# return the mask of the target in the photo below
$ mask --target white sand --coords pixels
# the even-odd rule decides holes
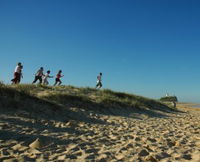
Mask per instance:
[[[50,161],[103,161],[150,161],[154,162],[159,161],[175,161],[180,162],[189,161],[200,162],[200,111],[197,109],[189,109],[180,104],[181,109],[185,111],[185,113],[167,113],[166,116],[150,117],[143,115],[135,114],[131,117],[106,115],[102,115],[91,113],[87,114],[93,119],[89,121],[86,121],[69,120],[64,122],[44,119],[42,120],[27,118],[17,115],[0,115],[0,161]],[[88,112],[80,112],[80,116]]]

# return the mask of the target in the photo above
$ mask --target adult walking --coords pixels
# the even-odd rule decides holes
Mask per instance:
[[[14,78],[11,80],[12,84],[16,84],[20,83],[20,82],[22,75],[22,71],[23,67],[21,62],[19,62],[15,68],[14,73]]]
[[[102,84],[102,73],[101,73],[97,76],[97,80],[96,89],[100,89],[103,85]]]
[[[35,78],[33,82],[31,83],[33,84],[37,82],[39,79],[39,83],[42,84],[42,77],[45,75],[43,73],[44,69],[42,66],[37,72],[35,75]]]

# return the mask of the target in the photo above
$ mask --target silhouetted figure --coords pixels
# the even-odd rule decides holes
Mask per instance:
[[[20,83],[22,78],[23,78],[23,72],[22,74],[23,66],[21,64],[20,69],[20,76],[18,82],[19,83]]]
[[[22,75],[22,71],[23,67],[20,61],[15,68],[14,73],[14,78],[11,80],[12,84],[16,84],[20,83],[20,82]]]
[[[96,89],[100,89],[103,85],[102,84],[102,73],[101,73],[97,76],[97,80]]]
[[[63,82],[59,79],[65,75],[62,75],[62,70],[59,70],[58,74],[56,75],[55,82],[54,86],[58,85],[56,84],[61,85],[62,83]]]
[[[49,84],[48,79],[49,78],[53,78],[53,76],[48,75],[50,74],[50,70],[46,71],[48,72],[43,76],[43,85],[48,85]]]
[[[42,66],[37,72],[35,75],[35,78],[33,82],[31,83],[33,84],[37,82],[39,79],[39,83],[42,84],[42,77],[45,75],[43,73],[44,69]]]

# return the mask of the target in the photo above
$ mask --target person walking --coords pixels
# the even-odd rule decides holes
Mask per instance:
[[[15,68],[14,73],[14,78],[11,80],[12,84],[18,84],[20,82],[21,78],[22,74],[21,76],[22,72],[22,69],[23,67],[21,62],[19,62]]]
[[[62,75],[62,70],[59,70],[58,74],[56,75],[55,82],[54,86],[58,85],[56,84],[61,85],[62,83],[63,82],[59,79],[65,75]]]
[[[103,85],[102,84],[102,73],[101,73],[97,76],[97,80],[96,89],[100,89]]]
[[[53,76],[50,76],[50,70],[46,71],[48,72],[43,76],[43,85],[48,85],[49,84],[48,79],[49,78],[53,78]]]
[[[39,84],[42,84],[42,77],[45,75],[43,73],[44,69],[42,66],[37,72],[35,75],[35,78],[33,82],[31,83],[33,84],[37,82],[39,79]]]

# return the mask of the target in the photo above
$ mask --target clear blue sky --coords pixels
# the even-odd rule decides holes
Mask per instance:
[[[68,84],[78,86],[87,86],[94,87],[96,83],[96,77],[99,72],[103,72],[103,80],[104,88],[109,88],[115,90],[128,92],[153,98],[158,98],[162,96],[167,92],[172,95],[177,95],[181,101],[200,102],[200,1],[196,0],[124,0],[37,0],[0,0],[0,80],[9,83],[13,75],[13,71],[17,62],[21,61],[24,66],[24,76],[23,83],[29,83],[33,81],[35,71],[42,65],[47,71],[49,68],[54,76],[59,69],[62,69],[65,76],[63,79],[64,84]],[[52,84],[55,79],[51,79]]]

